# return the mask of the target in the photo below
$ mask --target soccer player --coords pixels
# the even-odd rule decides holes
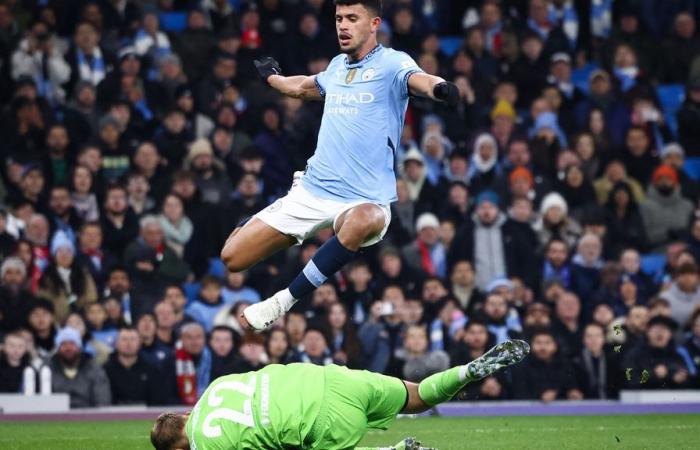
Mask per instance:
[[[263,80],[281,93],[295,98],[324,100],[325,106],[315,154],[309,159],[305,172],[295,180],[288,194],[255,215],[251,220],[234,230],[222,249],[221,258],[232,273],[242,271],[280,250],[302,242],[322,228],[332,226],[337,234],[325,243],[288,287],[264,301],[246,308],[242,315],[253,330],[263,330],[288,311],[295,302],[311,292],[352,259],[359,248],[380,242],[390,223],[390,203],[396,199],[395,154],[401,133],[409,95],[420,95],[455,105],[459,102],[459,91],[454,84],[423,72],[407,54],[384,47],[377,42],[377,34],[381,21],[381,0],[336,0],[336,28],[341,54],[333,58],[326,70],[314,76],[282,76],[279,64],[271,57],[254,62]]]
[[[499,344],[474,361],[430,376],[418,384],[371,372],[352,370],[337,365],[321,366],[301,363],[286,365],[269,365],[255,372],[223,376],[213,381],[189,414],[164,413],[159,416],[151,430],[151,441],[156,450],[197,450],[280,449],[289,448],[330,450],[355,448],[368,428],[387,429],[398,413],[420,413],[439,403],[448,401],[468,383],[489,376],[500,369],[520,362],[529,352],[528,344],[518,339]],[[417,444],[405,441],[393,448],[418,450]]]

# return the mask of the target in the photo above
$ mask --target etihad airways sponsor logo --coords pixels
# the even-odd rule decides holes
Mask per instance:
[[[326,95],[326,102],[337,105],[346,104],[364,104],[371,103],[375,100],[374,94],[367,92],[362,92],[360,93],[350,93],[336,94],[330,93]]]

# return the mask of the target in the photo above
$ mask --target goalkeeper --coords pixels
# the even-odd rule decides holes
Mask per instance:
[[[439,403],[448,401],[469,382],[487,377],[500,369],[520,362],[529,352],[528,343],[518,340],[501,343],[470,363],[435,374],[417,384],[375,373],[352,370],[335,365],[317,366],[309,364],[269,365],[258,371],[224,376],[213,381],[189,414],[164,413],[158,417],[151,431],[151,441],[156,450],[223,450],[246,449],[352,449],[359,443],[368,428],[387,429],[399,413],[420,413]],[[393,449],[419,450],[419,444],[407,438]]]

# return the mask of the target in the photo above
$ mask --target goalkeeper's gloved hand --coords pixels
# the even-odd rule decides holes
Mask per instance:
[[[274,58],[270,57],[264,57],[259,60],[254,60],[254,64],[262,80],[267,83],[268,81],[268,77],[272,75],[281,75],[282,71],[280,65]]]
[[[445,81],[435,85],[433,89],[433,93],[434,97],[445,102],[451,107],[456,107],[460,100],[460,95],[459,90],[455,84],[449,81]]]

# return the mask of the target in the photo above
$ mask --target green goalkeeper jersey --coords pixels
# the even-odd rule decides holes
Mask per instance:
[[[267,366],[256,372],[223,376],[212,382],[198,401],[187,420],[186,431],[192,450],[271,449],[276,448],[303,448],[323,402],[325,378],[323,367],[307,364],[275,365]]]

